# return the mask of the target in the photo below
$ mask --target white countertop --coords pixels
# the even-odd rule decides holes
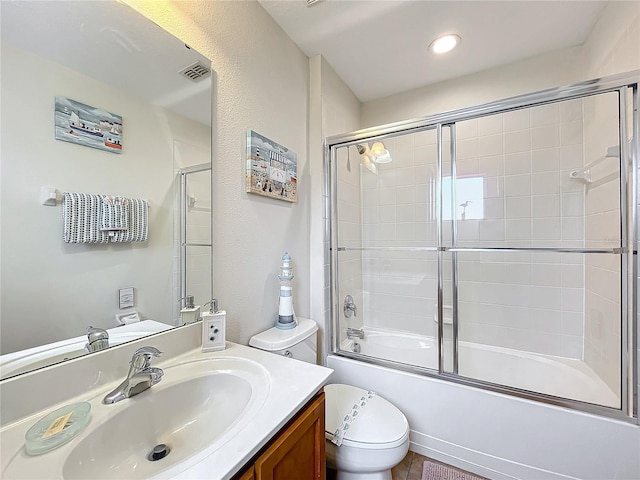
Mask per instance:
[[[306,404],[327,381],[332,371],[328,368],[297,361],[256,349],[227,342],[227,349],[218,352],[202,353],[199,347],[160,362],[154,362],[154,366],[166,368],[177,363],[206,359],[231,357],[247,359],[258,363],[267,370],[270,382],[268,394],[262,405],[248,424],[232,434],[212,451],[206,447],[198,454],[157,474],[152,478],[209,479],[229,479],[243,467],[270,439],[282,427]],[[35,412],[31,415],[4,426],[0,431],[0,477],[4,479],[19,478],[13,475],[20,470],[11,465],[13,459],[19,456],[22,463],[30,461],[29,478],[63,478],[62,465],[75,445],[91,432],[91,424],[77,437],[54,451],[35,457],[28,457],[24,452],[24,433],[43,416],[65,404],[88,401],[92,404],[92,420],[97,422],[109,415],[114,406],[101,404],[102,396],[120,383],[121,379],[110,383],[97,385],[95,389]],[[133,397],[122,402],[135,402],[137,398]],[[152,346],[154,341],[146,341]]]

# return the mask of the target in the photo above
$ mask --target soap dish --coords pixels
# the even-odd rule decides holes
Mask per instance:
[[[27,454],[33,456],[43,454],[57,448],[71,440],[81,432],[89,423],[90,417],[91,404],[87,402],[81,402],[79,403],[67,405],[58,409],[42,418],[27,431],[25,435],[25,448]]]

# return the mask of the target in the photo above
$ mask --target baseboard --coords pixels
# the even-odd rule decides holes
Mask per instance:
[[[412,430],[410,434],[410,450],[414,452],[453,466],[493,480],[580,480],[575,477],[560,474],[501,458],[444,441],[440,439]]]

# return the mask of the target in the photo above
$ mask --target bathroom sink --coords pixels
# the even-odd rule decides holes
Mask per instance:
[[[238,357],[215,357],[162,366],[164,373],[162,381],[136,396],[108,405],[102,404],[102,399],[107,392],[102,390],[91,399],[91,422],[79,436],[60,448],[44,455],[30,457],[21,453],[9,462],[3,476],[10,478],[121,479],[144,479],[158,477],[172,477],[208,456],[230,440],[249,423],[262,407],[269,393],[271,380],[267,370],[255,361]],[[160,444],[166,444],[166,451],[155,454],[160,459],[150,460],[149,454]]]
[[[268,377],[260,365],[248,360],[222,358],[213,360],[186,363],[175,367],[165,368],[165,379],[177,378],[171,383],[161,383],[138,395],[115,405],[107,405],[103,408],[118,408],[118,412],[96,427],[71,450],[63,466],[64,479],[148,478],[168,469],[203,451],[219,445],[228,438],[241,419],[245,420],[259,409],[268,391]],[[155,446],[163,444],[168,447],[155,456],[164,458],[154,460],[148,459]]]

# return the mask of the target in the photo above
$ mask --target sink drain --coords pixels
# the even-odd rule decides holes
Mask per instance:
[[[153,449],[147,456],[148,460],[152,461],[156,461],[161,459],[167,456],[170,452],[170,448],[165,444],[157,444]]]

